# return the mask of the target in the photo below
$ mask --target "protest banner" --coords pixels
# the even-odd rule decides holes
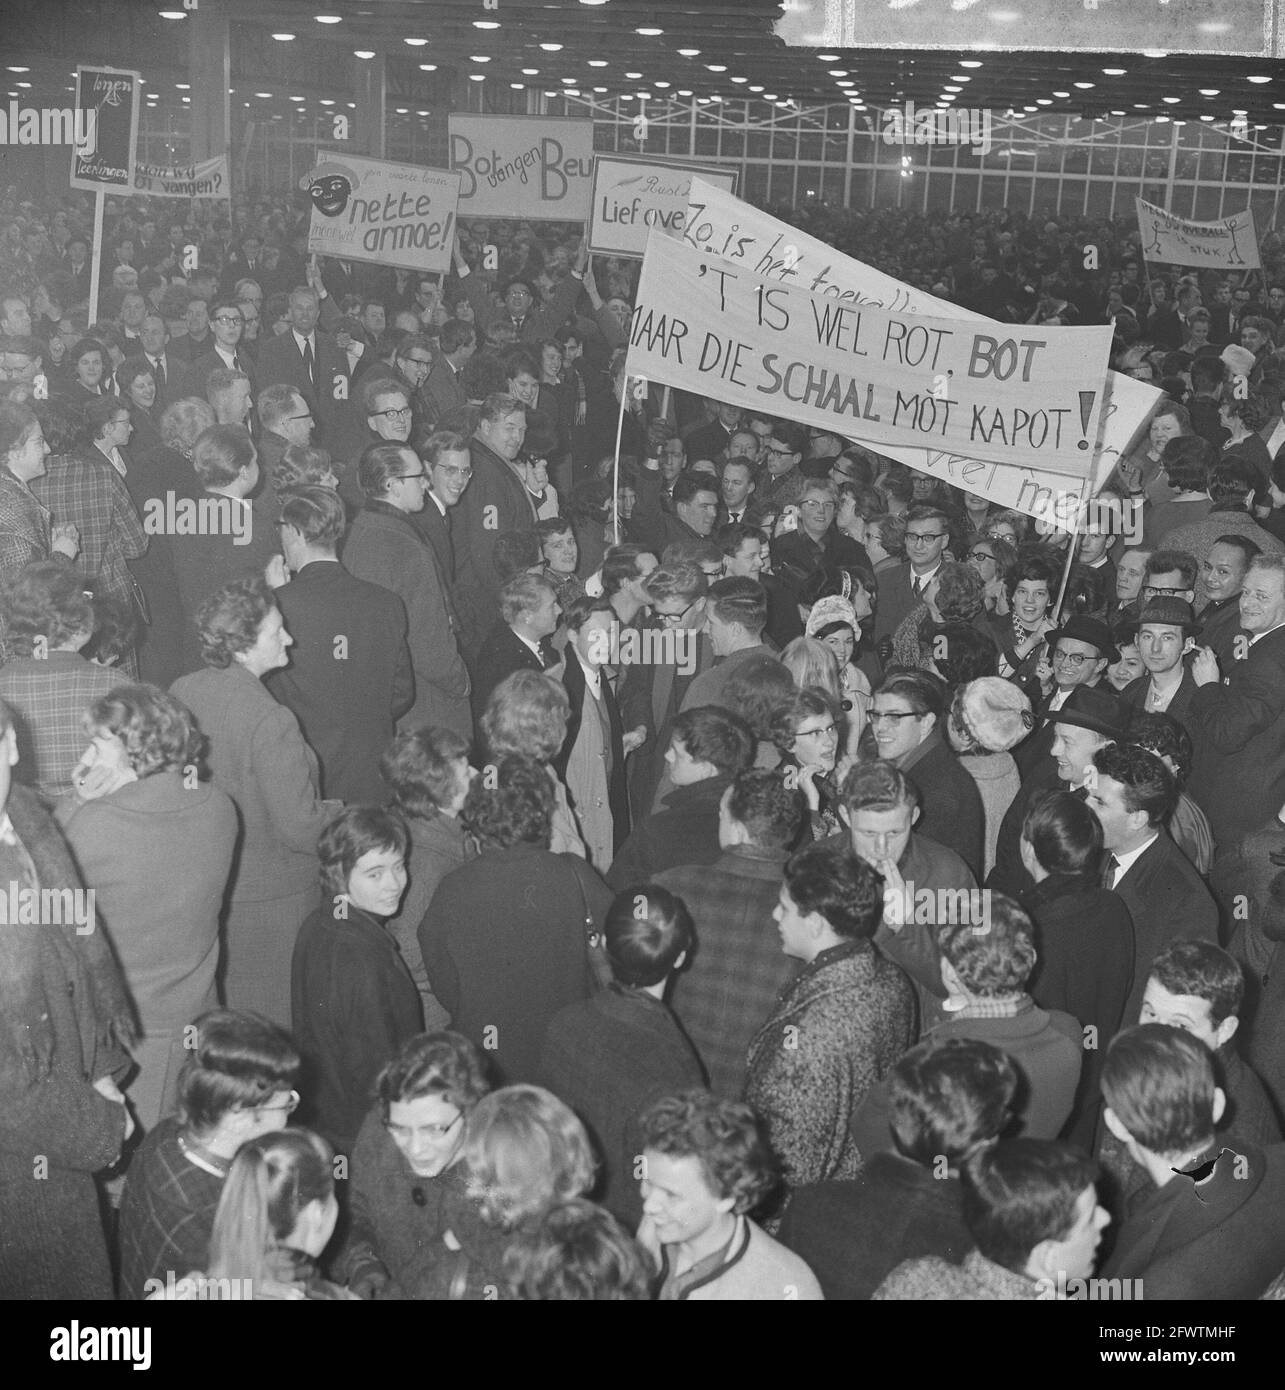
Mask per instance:
[[[733,194],[737,193],[738,171],[718,169],[701,163],[632,156],[596,155],[594,161],[588,240],[591,253],[642,258],[651,226],[672,233],[680,233],[684,227],[693,174],[699,173],[704,180]]]
[[[588,220],[593,160],[593,121],[572,118],[493,116],[454,113],[449,116],[450,168],[461,175],[459,215],[469,217],[583,221]]]
[[[78,148],[73,152],[70,184],[72,188],[93,192],[128,194],[133,188],[138,125],[140,76],[137,72],[97,66],[78,66],[76,73],[75,109],[77,126],[93,124],[97,136],[91,147]]]
[[[975,458],[1016,465],[1038,460],[1074,477],[1087,478],[1101,406],[1112,335],[1110,325],[1080,328],[981,325],[952,317],[931,317],[848,303],[803,288],[766,281],[752,270],[701,253],[653,228],[647,246],[630,333],[629,370],[637,375],[829,430],[848,430],[871,444],[943,448]]]
[[[454,240],[460,183],[459,173],[353,155],[321,153],[316,167],[299,182],[314,203],[308,238],[308,252],[434,274],[443,273],[449,268]]]
[[[784,282],[816,283],[823,292],[848,303],[871,302],[902,312],[949,315],[983,324],[996,322],[909,286],[695,177],[684,238],[685,242]],[[1075,516],[1085,480],[1031,465],[971,468],[969,457],[941,449],[910,449],[888,446],[879,451],[919,471],[929,473],[995,503],[1069,528],[1065,518]],[[1088,487],[1090,495],[1097,492],[1119,460],[1143,431],[1164,393],[1143,382],[1113,371],[1107,373],[1106,394]]]
[[[206,160],[184,165],[157,165],[137,161],[134,179],[134,191],[152,196],[192,198],[197,197],[228,198],[230,189],[228,157],[224,154]]]
[[[1251,209],[1213,222],[1198,222],[1181,218],[1138,197],[1136,204],[1144,258],[1173,265],[1245,270],[1262,268]]]

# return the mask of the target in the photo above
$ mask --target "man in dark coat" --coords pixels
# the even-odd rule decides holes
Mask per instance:
[[[317,331],[320,303],[315,290],[300,287],[291,292],[289,300],[290,330],[282,334],[271,336],[262,342],[257,365],[258,378],[268,384],[286,383],[294,386],[307,403],[319,427],[318,442],[324,446],[331,442],[345,402],[349,399],[350,371],[347,357],[332,336]]]
[[[1221,1141],[1215,1134],[1226,1100],[1216,1081],[1213,1057],[1206,1046],[1183,1030],[1150,1022],[1116,1036],[1107,1055],[1102,1075],[1106,1125],[1150,1177],[1154,1188],[1132,1208],[1116,1234],[1113,1248],[1100,1272],[1105,1279],[1140,1279],[1147,1300],[1242,1300],[1259,1298],[1285,1266],[1285,1147]]]
[[[713,1092],[727,1098],[739,1098],[745,1083],[749,1045],[767,1019],[780,992],[799,972],[798,962],[784,954],[771,916],[777,904],[789,848],[796,842],[806,814],[802,793],[770,771],[743,772],[724,793],[718,811],[721,855],[711,864],[690,864],[655,875],[655,880],[686,902],[697,928],[696,954],[676,985],[672,1006],[705,1065]]]
[[[1133,984],[1122,1014],[1126,1021],[1137,1017],[1156,956],[1173,941],[1194,938],[1217,941],[1218,908],[1203,881],[1164,827],[1178,799],[1174,776],[1155,754],[1133,745],[1112,745],[1096,751],[1088,782],[1088,804],[1102,824],[1104,848],[1108,851],[1103,885],[1116,891],[1128,907],[1135,933]]]
[[[451,517],[456,566],[456,583],[462,598],[466,599],[464,649],[468,654],[477,650],[499,616],[499,591],[503,582],[494,562],[496,541],[500,533],[534,528],[536,518],[533,503],[524,481],[514,466],[526,433],[526,413],[522,402],[508,395],[490,395],[484,403],[475,436],[468,442],[473,475]]]
[[[359,469],[362,490],[370,500],[354,522],[343,552],[343,564],[351,575],[394,591],[405,605],[415,684],[415,702],[399,721],[399,728],[415,728],[422,724],[441,725],[471,739],[472,723],[469,701],[469,677],[456,642],[456,621],[450,593],[432,548],[410,522],[409,515],[425,505],[425,469],[409,446],[382,444],[365,451]]]
[[[1167,713],[1191,731],[1190,704],[1198,688],[1185,659],[1196,647],[1195,634],[1201,631],[1190,604],[1180,599],[1161,596],[1148,600],[1140,613],[1137,645],[1145,674],[1130,683],[1121,693],[1121,701],[1127,708]]]
[[[636,502],[630,522],[631,533],[638,543],[660,556],[670,544],[708,539],[713,531],[718,509],[718,481],[708,473],[682,473],[675,479],[668,505],[662,495],[661,475],[657,468],[644,466],[636,475]]]
[[[404,606],[394,593],[351,576],[338,561],[337,550],[347,523],[342,502],[336,493],[320,486],[292,491],[282,511],[282,543],[293,579],[275,592],[292,644],[288,666],[273,673],[266,683],[270,692],[297,715],[305,738],[319,759],[322,797],[352,803],[380,804],[388,794],[379,772],[379,760],[393,736],[395,721],[412,706],[415,693]]]
[[[876,608],[874,636],[877,642],[892,637],[901,623],[922,600],[923,592],[937,574],[950,539],[948,517],[939,508],[916,505],[905,514],[907,561],[877,575],[878,603]]]
[[[639,820],[617,854],[606,877],[609,885],[618,890],[652,880],[657,874],[677,865],[712,864],[721,854],[720,804],[732,779],[752,766],[755,744],[749,729],[740,719],[717,707],[704,707],[681,713],[675,721],[666,760],[675,784],[662,809]]]
[[[618,898],[606,919],[603,938],[614,978],[610,988],[563,1009],[550,1021],[541,1050],[541,1081],[576,1111],[595,1137],[606,1164],[600,1200],[632,1230],[642,1218],[642,1202],[634,1168],[636,1155],[642,1152],[639,1117],[651,1104],[665,1096],[705,1086],[705,1075],[695,1052],[663,998],[674,972],[682,966],[693,945],[692,919],[682,900],[655,884],[647,885],[645,902],[637,905],[632,896]]]
[[[561,609],[554,585],[542,576],[523,572],[510,580],[499,591],[500,619],[492,628],[473,661],[473,707],[475,722],[479,722],[494,688],[517,670],[530,670],[540,673],[557,663],[557,657],[548,640],[556,630]]]
[[[837,490],[829,479],[814,479],[805,483],[799,505],[799,522],[796,529],[776,537],[771,544],[773,570],[792,590],[797,591],[808,577],[819,568],[857,566],[869,572],[873,568],[864,547],[836,528]]]

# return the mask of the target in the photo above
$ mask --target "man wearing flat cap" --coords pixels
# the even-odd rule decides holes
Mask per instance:
[[[1140,615],[1137,644],[1145,674],[1132,681],[1121,694],[1121,701],[1129,709],[1168,713],[1191,732],[1190,704],[1197,687],[1186,659],[1196,648],[1196,636],[1200,630],[1191,605],[1178,598],[1156,597],[1145,604]]]

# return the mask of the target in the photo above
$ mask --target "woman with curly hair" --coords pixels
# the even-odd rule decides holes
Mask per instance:
[[[194,778],[199,737],[192,716],[175,698],[150,685],[122,685],[93,702],[82,722],[90,744],[73,775],[73,792],[60,803],[56,813],[88,887],[95,891],[97,926],[105,928],[120,961],[141,1024],[140,1039],[133,1053],[138,1070],[128,1089],[140,1123],[149,1131],[177,1102],[179,1072],[185,1060],[184,1029],[194,1018],[215,1006],[219,915],[236,842],[236,812],[227,794]]]
[[[1051,611],[1057,595],[1059,570],[1052,558],[1039,554],[1026,554],[1007,570],[1005,582],[1009,611],[1008,619],[992,616],[991,630],[1000,648],[998,675],[1021,686],[1034,706],[1042,697],[1040,669],[1047,652],[1046,635],[1057,626]]]
[[[982,628],[985,620],[985,586],[978,571],[969,564],[948,561],[942,564],[933,580],[924,591],[923,601],[905,617],[894,634],[891,665],[928,670],[933,656],[934,643],[943,625],[951,623],[969,623]]]
[[[852,760],[844,750],[841,757],[843,718],[839,703],[828,690],[819,686],[811,686],[796,692],[792,700],[777,711],[773,721],[773,737],[782,755],[778,768],[785,776],[791,770],[807,800],[811,816],[812,839],[822,839],[841,830],[839,789]]]
[[[775,1187],[776,1177],[772,1156],[751,1107],[698,1090],[660,1100],[642,1116],[643,1156],[641,1187],[645,1215],[636,1238],[659,1266],[657,1298],[661,1301],[747,1301],[822,1300],[821,1288],[808,1266],[747,1217]]]
[[[208,741],[208,760],[213,783],[231,797],[240,815],[242,834],[225,916],[224,998],[229,1007],[260,1013],[283,1027],[290,1027],[290,965],[299,926],[317,904],[317,841],[337,805],[320,800],[317,762],[292,712],[272,698],[262,684],[263,675],[286,664],[290,639],[269,588],[261,579],[245,579],[223,586],[200,607],[196,620],[206,667],[177,681],[170,691],[192,711]]]
[[[128,358],[116,371],[115,380],[120,403],[128,410],[133,428],[131,443],[135,452],[148,452],[162,443],[158,425],[159,414],[156,410],[158,386],[154,369],[145,357]]]
[[[481,1098],[469,1113],[462,1155],[463,1191],[456,1183],[444,1196],[441,1215],[442,1237],[425,1255],[426,1276],[420,1281],[418,1295],[431,1300],[472,1301],[495,1297],[492,1289],[507,1290],[503,1267],[509,1247],[539,1225],[551,1208],[589,1192],[595,1180],[596,1163],[589,1136],[572,1110],[550,1092],[536,1085],[507,1085]]]
[[[481,844],[481,854],[443,877],[418,933],[422,957],[435,994],[450,1013],[457,1030],[487,1052],[501,1078],[512,1083],[538,1076],[540,1047],[551,1017],[564,1006],[587,997],[595,983],[593,956],[613,896],[596,872],[576,856],[549,852],[554,797],[547,769],[533,756],[510,754],[485,767],[469,789],[461,816]]]
[[[1227,394],[1219,406],[1219,422],[1231,435],[1223,446],[1219,462],[1234,461],[1249,469],[1255,477],[1254,508],[1271,510],[1270,486],[1272,459],[1260,432],[1274,413],[1261,392],[1255,389],[1242,399]]]

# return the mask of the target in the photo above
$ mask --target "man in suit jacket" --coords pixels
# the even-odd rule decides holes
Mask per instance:
[[[1127,708],[1167,713],[1191,731],[1190,703],[1198,687],[1184,660],[1196,647],[1195,635],[1200,629],[1190,604],[1180,599],[1161,596],[1149,600],[1143,607],[1139,621],[1138,650],[1146,674],[1131,682],[1121,693],[1121,701]]]
[[[1137,1018],[1155,957],[1174,940],[1191,939],[1217,941],[1219,909],[1204,882],[1164,827],[1178,799],[1174,777],[1157,755],[1134,745],[1105,746],[1093,754],[1092,767],[1086,782],[1088,803],[1102,824],[1104,847],[1108,852],[1103,883],[1124,899],[1134,923],[1135,954],[1132,987],[1123,1012],[1124,1019]]]
[[[499,594],[500,619],[492,628],[472,664],[474,717],[479,723],[491,693],[508,676],[519,670],[532,670],[541,673],[558,662],[548,640],[556,630],[561,610],[554,585],[542,576],[523,572],[503,586]]]
[[[469,677],[456,641],[457,622],[447,583],[433,551],[409,518],[426,504],[426,471],[410,447],[386,442],[367,449],[359,466],[359,479],[368,503],[353,523],[341,559],[351,575],[393,590],[404,602],[415,683],[415,703],[398,721],[399,732],[426,724],[442,725],[471,740],[472,722],[469,706]]]
[[[674,481],[668,505],[663,495],[662,476],[658,468],[646,465],[636,474],[636,500],[630,523],[631,533],[639,544],[661,556],[669,545],[681,542],[708,539],[713,531],[718,509],[718,482],[711,474],[687,472],[680,474]]]
[[[461,599],[456,589],[457,569],[454,540],[455,517],[454,512],[472,477],[472,465],[467,441],[460,435],[447,431],[437,431],[421,446],[421,459],[428,472],[429,489],[425,507],[411,516],[413,523],[433,548],[443,573],[451,587],[458,610]]]
[[[536,517],[532,501],[523,479],[514,465],[526,434],[526,413],[522,402],[510,396],[494,394],[486,399],[475,435],[469,442],[473,476],[452,518],[457,584],[469,601],[465,614],[465,650],[476,651],[499,616],[499,592],[502,582],[493,562],[496,540],[501,532],[534,528]]]
[[[473,310],[478,333],[484,336],[493,325],[506,324],[512,327],[518,342],[532,343],[553,337],[573,311],[584,287],[584,267],[587,261],[587,249],[582,245],[576,266],[558,286],[546,306],[539,308],[534,285],[528,277],[520,275],[511,278],[501,290],[502,308],[494,307],[487,284],[472,272],[464,260],[457,240],[454,251],[456,273],[462,281],[466,297]]]
[[[726,451],[732,435],[741,423],[743,412],[740,407],[709,398],[705,404],[714,408],[714,418],[690,431],[684,441],[687,458],[693,462],[702,459],[716,460]]]
[[[1225,1105],[1225,1095],[1216,1083],[1213,1055],[1202,1042],[1178,1028],[1150,1022],[1117,1035],[1108,1052],[1102,1075],[1106,1125],[1148,1175],[1152,1189],[1129,1210],[1100,1273],[1104,1278],[1140,1279],[1147,1300],[1247,1300],[1259,1298],[1285,1266],[1285,1145],[1267,1147],[1220,1138],[1215,1131]]]
[[[176,400],[204,394],[203,385],[198,385],[192,374],[190,364],[169,350],[170,336],[165,320],[159,313],[148,313],[143,320],[140,331],[141,355],[151,368],[157,383],[157,396],[153,416],[158,420],[166,407]]]
[[[294,385],[309,406],[320,428],[319,442],[324,445],[333,437],[343,405],[349,398],[350,371],[347,357],[332,336],[316,331],[320,302],[314,289],[300,287],[291,292],[289,300],[290,330],[262,341],[257,366],[257,377],[266,384],[287,383]]]
[[[210,374],[221,368],[242,372],[250,381],[252,399],[258,396],[258,380],[254,366],[248,354],[239,348],[244,330],[244,318],[239,304],[231,298],[221,298],[211,307],[210,316],[213,339],[209,351],[196,358],[191,365],[191,374],[200,392],[205,394]]]
[[[809,576],[822,566],[841,567],[854,565],[870,571],[872,567],[865,549],[849,536],[838,531],[834,523],[837,507],[837,489],[828,479],[813,479],[805,484],[799,505],[799,525],[794,531],[785,533],[772,541],[771,550],[774,572],[791,588],[798,590]]]
[[[922,593],[940,569],[943,554],[949,543],[949,528],[947,515],[935,507],[915,506],[906,513],[906,561],[877,575],[878,600],[874,634],[876,642],[893,635],[903,620],[922,599]]]
[[[461,371],[476,351],[477,337],[474,325],[453,319],[443,325],[439,337],[440,351],[421,390],[421,394],[426,404],[430,423],[435,425],[468,403],[468,396],[461,380]]]
[[[337,549],[347,524],[343,501],[330,489],[313,486],[293,490],[282,509],[281,536],[286,563],[294,578],[275,592],[292,644],[289,665],[273,673],[266,683],[273,696],[296,713],[305,738],[319,758],[323,797],[351,803],[382,804],[388,791],[380,775],[379,760],[393,738],[395,721],[414,701],[414,678],[408,645],[406,611],[397,596],[382,588],[351,576],[338,562]]]
[[[1197,754],[1188,791],[1208,816],[1220,857],[1233,851],[1250,832],[1274,818],[1285,803],[1285,623],[1285,558],[1263,555],[1251,561],[1240,597],[1242,634],[1232,642],[1233,659],[1219,684],[1219,662],[1207,648],[1200,649],[1192,663],[1192,675],[1199,688],[1190,703]]]
[[[762,634],[767,618],[767,595],[761,583],[754,579],[730,577],[715,581],[709,588],[706,605],[706,618],[715,664],[692,681],[683,697],[682,710],[708,705],[726,706],[726,686],[745,662],[757,659],[775,660],[775,653],[762,642]]]
[[[182,640],[182,672],[198,672],[204,665],[194,619],[202,603],[226,583],[265,571],[274,559],[280,564],[280,548],[276,519],[262,493],[251,499],[259,485],[260,472],[252,441],[242,425],[217,425],[203,433],[193,454],[193,467],[204,491],[192,504],[180,497],[174,504],[175,527],[172,534],[149,523],[148,529],[165,535],[172,559],[184,621]],[[169,527],[169,508],[160,516],[165,527]],[[196,517],[194,534],[187,518]]]

